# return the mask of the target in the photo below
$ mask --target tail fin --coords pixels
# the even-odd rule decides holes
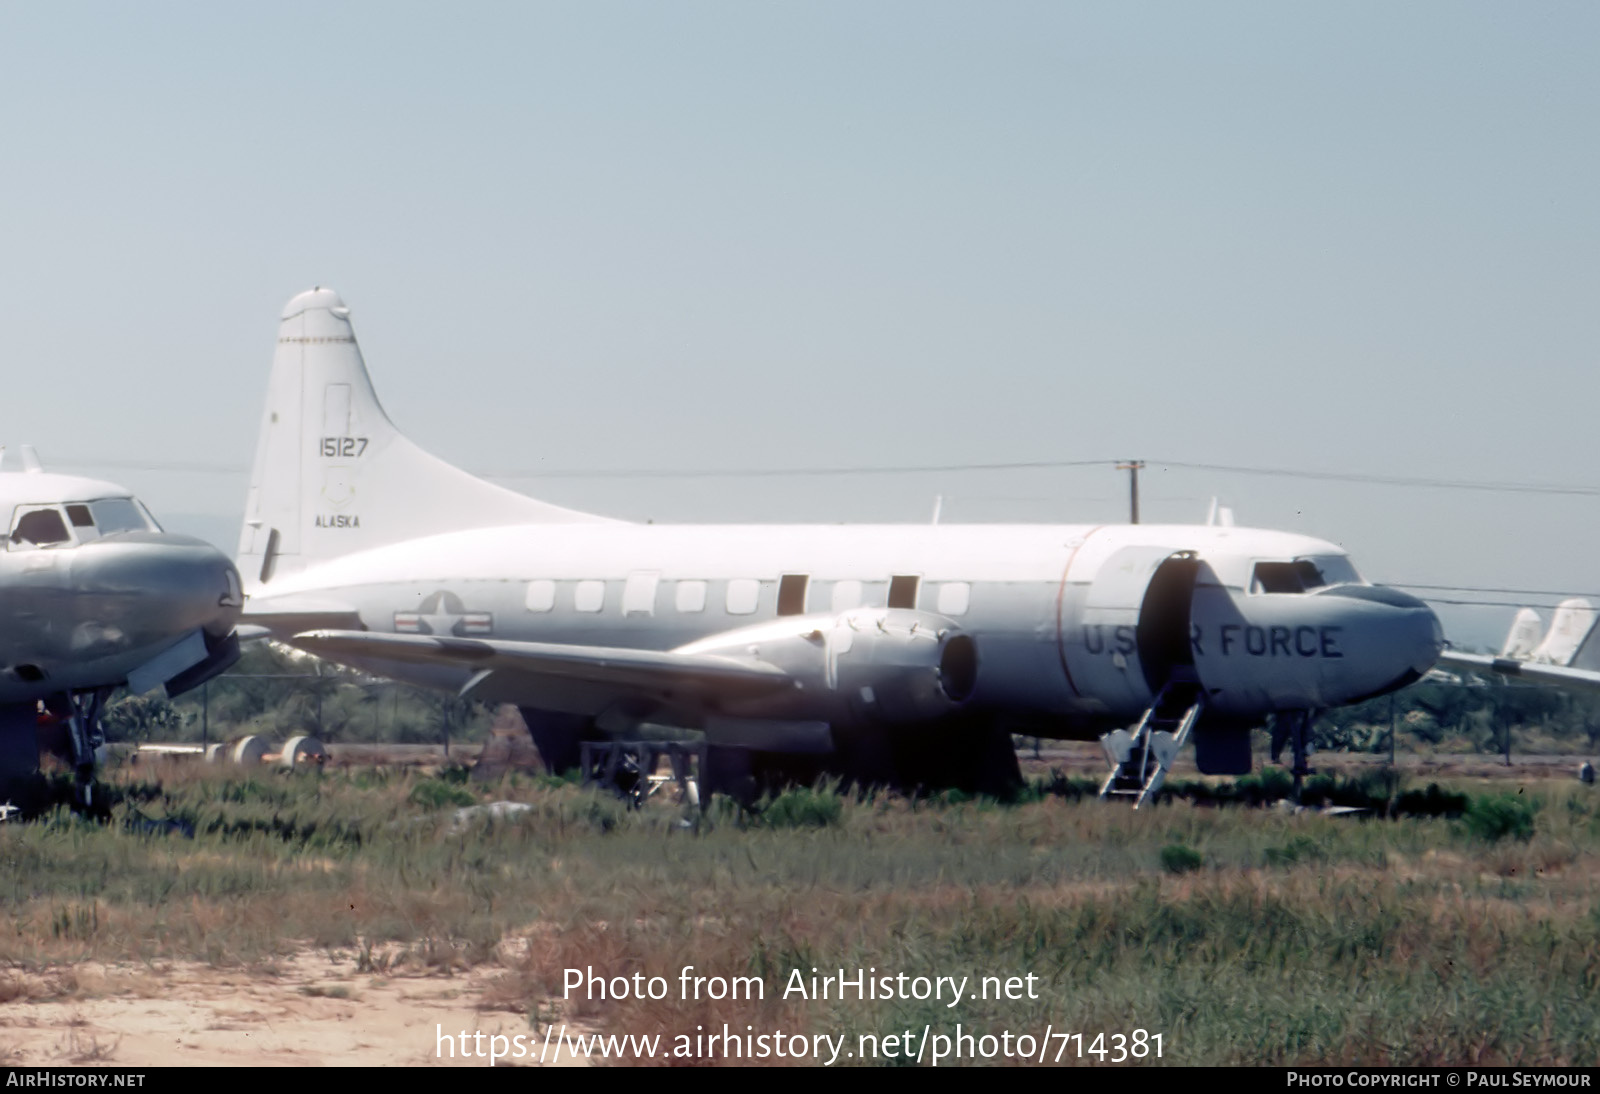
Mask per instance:
[[[589,522],[607,519],[550,505],[475,478],[418,448],[395,428],[379,404],[349,322],[349,310],[334,290],[317,288],[292,298],[283,312],[239,544],[238,565],[247,586],[256,587],[331,558],[430,534],[512,524]]]
[[[1595,626],[1592,616],[1587,631],[1578,643],[1576,650],[1567,663],[1568,667],[1593,672],[1600,672],[1600,626]]]
[[[1500,656],[1507,659],[1528,660],[1538,646],[1543,633],[1541,619],[1537,612],[1530,608],[1522,608],[1517,612]]]
[[[1530,660],[1561,666],[1569,666],[1580,646],[1593,628],[1600,613],[1584,598],[1573,598],[1563,601],[1556,607],[1550,629],[1532,656]]]

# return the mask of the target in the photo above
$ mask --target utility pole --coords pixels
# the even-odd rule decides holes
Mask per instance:
[[[1126,470],[1130,472],[1130,489],[1131,523],[1136,524],[1140,523],[1138,482],[1138,473],[1145,465],[1145,461],[1139,460],[1132,460],[1124,463],[1118,463],[1115,467],[1119,470]]]

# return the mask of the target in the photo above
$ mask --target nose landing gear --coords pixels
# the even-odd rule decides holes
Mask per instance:
[[[1298,804],[1305,777],[1315,773],[1308,763],[1311,747],[1311,731],[1316,712],[1311,710],[1296,710],[1275,715],[1271,735],[1271,758],[1273,763],[1279,763],[1284,745],[1288,744],[1292,751],[1293,800]]]
[[[47,709],[65,722],[74,773],[72,807],[81,812],[93,814],[102,809],[104,804],[97,800],[94,779],[98,753],[104,742],[101,720],[105,701],[112,689],[103,688],[90,691],[56,695],[46,702]]]

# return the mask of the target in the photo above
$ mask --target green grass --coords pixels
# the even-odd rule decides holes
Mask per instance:
[[[131,783],[107,826],[60,811],[35,824],[0,827],[0,893],[11,929],[0,934],[0,974],[61,970],[78,961],[192,960],[265,969],[278,956],[316,946],[344,956],[350,973],[497,968],[491,1005],[524,1011],[534,1023],[562,1015],[618,1032],[681,1032],[697,1025],[875,1035],[909,1028],[1162,1033],[1164,1063],[1592,1063],[1600,1045],[1600,794],[1575,785],[1517,794],[1436,787],[1435,799],[1461,794],[1462,817],[1337,818],[1269,809],[1203,807],[1180,799],[1137,812],[1063,788],[1037,788],[1020,803],[845,796],[830,788],[787,791],[754,815],[715,808],[687,829],[678,810],[654,804],[638,812],[563,782],[519,779],[476,793],[449,779],[402,773],[246,774],[196,766],[159,782]],[[935,1001],[783,998],[791,973],[809,970],[1036,978],[1036,998]],[[560,1000],[564,969],[591,966],[610,975],[662,975],[676,990],[662,1002]],[[765,997],[756,1001],[678,999],[678,974],[686,964],[708,975],[760,977]],[[452,828],[454,794],[479,802],[509,797],[534,806],[522,819]],[[129,822],[135,815],[191,825],[193,839]]]

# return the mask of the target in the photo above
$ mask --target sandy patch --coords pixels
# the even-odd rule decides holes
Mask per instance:
[[[484,1053],[491,1034],[521,1035],[537,1049],[539,1040],[522,1014],[476,1009],[485,987],[504,971],[493,966],[443,976],[358,973],[355,953],[306,952],[278,960],[271,970],[219,969],[196,963],[172,962],[149,967],[85,964],[38,974],[9,973],[9,1000],[0,1004],[0,1065],[174,1066],[179,1065],[488,1066],[487,1058],[461,1058],[460,1032],[481,1032]],[[580,1063],[551,1052],[551,1064]],[[439,1044],[440,1031],[453,1041],[450,1049]]]

